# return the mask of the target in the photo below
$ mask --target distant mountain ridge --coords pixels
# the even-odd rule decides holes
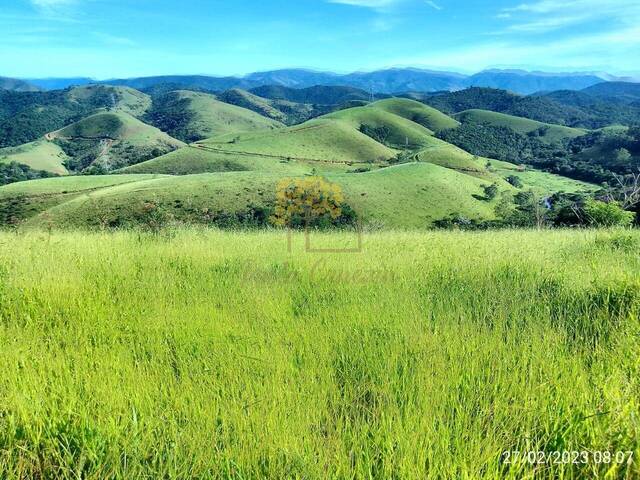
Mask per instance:
[[[23,92],[32,92],[37,91],[40,89],[33,84],[23,80],[12,78],[4,77],[0,77],[0,90],[5,90]]]
[[[160,85],[171,84],[179,88],[204,90],[218,92],[236,88],[249,90],[265,86],[279,86],[300,89],[318,86],[340,86],[357,88],[370,92],[385,94],[394,94],[412,91],[421,92],[454,91],[472,87],[482,87],[502,89],[525,95],[543,91],[570,90],[581,90],[603,82],[627,80],[604,73],[565,73],[531,72],[520,70],[487,70],[471,75],[442,71],[437,71],[414,68],[392,68],[370,72],[357,72],[346,74],[341,74],[300,69],[285,69],[253,73],[243,76],[172,75],[103,80],[96,83],[130,87],[142,90],[152,89]],[[83,78],[69,79],[35,79],[29,81],[43,89],[64,88],[73,85],[86,84],[89,79]]]

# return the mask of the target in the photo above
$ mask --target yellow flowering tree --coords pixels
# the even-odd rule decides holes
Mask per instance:
[[[342,216],[344,197],[340,186],[330,182],[320,177],[307,177],[293,179],[289,178],[281,180],[277,185],[276,202],[274,213],[271,217],[271,221],[274,225],[286,227],[301,227],[326,226],[336,222]]]

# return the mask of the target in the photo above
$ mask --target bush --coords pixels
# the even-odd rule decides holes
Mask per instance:
[[[585,202],[584,211],[587,221],[590,226],[601,227],[612,227],[614,226],[629,227],[633,222],[636,215],[632,212],[625,211],[617,202],[606,202],[590,199]]]

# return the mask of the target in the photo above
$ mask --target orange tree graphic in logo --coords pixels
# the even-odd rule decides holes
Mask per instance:
[[[330,252],[330,250],[312,250],[310,246],[309,230],[315,228],[324,228],[334,225],[351,223],[356,217],[352,209],[345,203],[343,193],[339,185],[332,183],[321,177],[306,177],[304,178],[287,178],[280,181],[277,186],[275,212],[270,218],[271,222],[275,225],[289,228],[289,250],[291,250],[291,229],[304,228],[306,232],[306,241],[307,251],[324,252]],[[360,251],[361,245],[361,238],[358,234],[358,249],[350,249],[347,251]],[[331,250],[331,252],[344,252],[348,250]]]

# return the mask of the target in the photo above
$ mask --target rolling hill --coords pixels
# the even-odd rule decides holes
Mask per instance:
[[[187,142],[191,142],[215,136],[248,131],[265,130],[280,128],[283,124],[273,119],[265,117],[247,109],[219,101],[215,96],[206,93],[181,90],[172,92],[155,99],[153,108],[146,117],[150,123],[173,136]]]
[[[321,118],[337,120],[351,126],[355,131],[364,131],[363,126],[374,132],[376,128],[381,133],[374,134],[377,141],[393,148],[418,148],[427,144],[433,135],[433,131],[419,124],[400,116],[377,107],[375,103],[368,106],[350,108],[327,115]]]
[[[73,159],[68,162],[74,171],[82,171],[93,166],[107,171],[133,164],[159,156],[184,146],[184,144],[155,128],[122,111],[101,111],[46,136],[47,140],[56,142]]]
[[[484,110],[468,110],[454,115],[461,122],[482,123],[495,126],[508,127],[523,135],[536,134],[536,137],[545,142],[550,143],[556,143],[566,139],[571,139],[584,135],[587,131],[556,125],[550,124],[515,116]]]
[[[318,85],[305,88],[291,88],[279,85],[268,85],[251,89],[251,93],[258,96],[274,100],[286,100],[292,102],[305,104],[328,105],[339,105],[354,101],[370,101],[371,94],[363,90],[351,87]]]
[[[374,107],[399,116],[423,126],[434,132],[438,132],[447,129],[456,127],[459,123],[454,119],[439,111],[420,102],[409,99],[394,98],[377,101],[371,105]]]
[[[83,106],[87,106],[97,108],[108,108],[114,110],[119,110],[138,118],[142,117],[151,106],[151,97],[139,91],[128,87],[101,85],[86,85],[72,88],[68,91],[66,95],[69,100]]]
[[[381,144],[360,132],[349,123],[325,117],[309,121],[301,125],[277,130],[223,136],[205,140],[199,143],[212,149],[223,152],[266,155],[283,159],[296,159],[322,162],[353,163],[368,162],[372,163],[387,160],[394,157],[397,152]]]
[[[619,100],[626,103],[631,103],[640,100],[640,83],[620,82],[604,82],[589,87],[582,90],[582,92],[594,97],[605,98],[611,99],[612,98]]]
[[[0,162],[5,163],[16,162],[23,165],[26,165],[35,170],[40,170],[45,171],[59,175],[66,175],[68,172],[64,164],[70,157],[57,145],[51,142],[42,139],[16,147],[12,147],[0,149]]]
[[[98,109],[106,108],[122,111],[137,117],[142,116],[151,103],[150,98],[141,92],[123,87],[114,87],[102,86],[87,86],[47,92],[13,92],[0,90],[0,147],[16,146],[33,141],[52,131],[60,129],[93,113]]]

